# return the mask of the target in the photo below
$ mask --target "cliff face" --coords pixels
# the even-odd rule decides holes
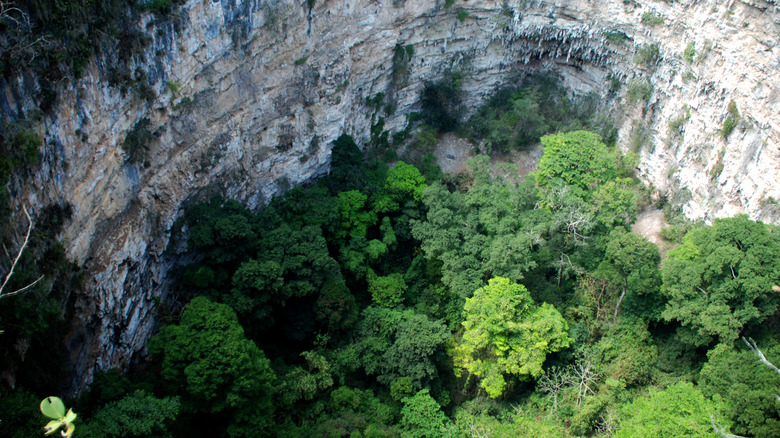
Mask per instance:
[[[72,203],[75,215],[62,236],[69,240],[70,255],[86,267],[88,289],[77,299],[76,318],[68,342],[74,372],[73,391],[83,386],[95,368],[125,367],[132,356],[143,349],[155,326],[153,298],[165,296],[170,229],[186,201],[199,193],[219,192],[258,208],[277,192],[328,173],[330,142],[344,131],[360,139],[368,136],[373,109],[366,107],[366,98],[390,90],[395,45],[412,45],[415,53],[406,67],[409,75],[389,93],[398,107],[384,124],[392,133],[406,125],[404,114],[414,109],[424,82],[453,67],[465,73],[466,104],[473,108],[493,89],[531,70],[556,70],[573,92],[607,95],[612,78],[628,83],[635,77],[648,78],[654,89],[647,103],[624,104],[619,97],[610,101],[619,116],[620,146],[640,151],[639,175],[665,194],[676,194],[689,216],[711,218],[745,212],[758,219],[780,222],[780,187],[776,174],[780,159],[780,44],[780,13],[775,5],[762,0],[722,2],[588,1],[458,0],[449,8],[436,1],[317,1],[313,8],[286,0],[190,0],[178,13],[184,29],[175,33],[172,25],[146,18],[145,26],[154,39],[142,64],[159,96],[149,104],[108,86],[103,78],[108,67],[98,58],[84,79],[63,90],[55,114],[46,120],[44,163],[30,188],[16,199],[37,207],[60,200]],[[147,118],[153,135],[143,164],[128,164],[121,144],[140,119]],[[25,106],[22,84],[11,84],[0,100],[6,112]],[[636,48],[657,43],[659,57],[643,66],[634,62]],[[735,130],[724,140],[720,133],[732,99],[739,113]],[[696,50],[690,63],[682,55],[690,42]],[[649,15],[664,19],[661,25],[642,24]]]

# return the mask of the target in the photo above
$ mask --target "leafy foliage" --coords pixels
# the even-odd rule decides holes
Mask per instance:
[[[492,183],[483,161],[471,162],[478,176],[472,189],[465,193],[458,191],[450,192],[443,184],[435,183],[424,192],[424,202],[428,210],[426,221],[413,222],[412,233],[419,241],[428,258],[442,260],[442,282],[463,298],[467,297],[484,284],[484,279],[490,273],[507,277],[517,281],[523,278],[524,274],[537,265],[530,252],[536,238],[532,220],[520,214],[517,194],[509,184],[498,181]]]
[[[160,399],[140,390],[119,400],[108,404],[96,412],[79,431],[79,435],[86,438],[162,436],[166,435],[168,423],[178,415],[180,405],[178,397],[167,397]]]
[[[473,142],[483,141],[488,152],[508,152],[519,149],[525,149],[538,142],[541,136],[558,131],[568,131],[586,128],[601,131],[602,118],[597,109],[598,105],[593,95],[569,97],[557,78],[550,76],[544,77],[533,74],[520,88],[512,87],[497,90],[475,114],[463,125],[462,130]],[[612,138],[612,132],[602,132],[608,138]]]
[[[442,438],[449,436],[448,431],[450,428],[450,421],[440,409],[440,407],[430,395],[428,389],[423,389],[413,396],[402,399],[403,406],[401,413],[401,420],[400,425],[402,429],[401,438]]]
[[[377,374],[379,381],[388,385],[400,377],[408,377],[415,388],[423,388],[439,375],[435,363],[435,355],[443,351],[444,345],[450,336],[446,326],[440,321],[433,321],[426,316],[410,310],[400,310],[369,306],[363,311],[358,330],[361,340],[353,347],[360,364],[368,374]]]
[[[667,320],[678,320],[683,326],[678,330],[682,340],[692,345],[708,345],[717,339],[726,343],[735,340],[746,327],[760,323],[777,311],[780,300],[772,288],[780,282],[780,236],[775,226],[751,221],[744,215],[733,218],[715,220],[712,226],[695,228],[688,232],[679,247],[669,252],[663,271],[663,293],[670,299],[662,315]]]
[[[429,125],[440,131],[444,132],[453,130],[457,127],[463,109],[461,104],[463,93],[461,86],[461,75],[454,73],[447,73],[445,77],[435,82],[426,82],[420,99],[423,107],[423,120]]]
[[[465,331],[462,338],[453,350],[453,359],[456,366],[480,378],[480,384],[490,397],[496,398],[502,395],[506,387],[506,375],[511,375],[524,379],[539,377],[543,372],[542,365],[548,353],[559,351],[569,346],[572,341],[568,334],[568,324],[554,307],[546,303],[536,306],[524,286],[512,282],[507,278],[497,277],[490,280],[488,285],[477,290],[472,298],[468,298],[464,307],[465,320],[463,324]]]
[[[700,386],[704,395],[712,397],[719,393],[727,404],[727,410],[723,413],[735,423],[732,431],[739,435],[751,435],[757,437],[774,437],[780,429],[780,410],[776,397],[780,384],[780,375],[765,365],[756,361],[755,354],[749,350],[736,348],[732,345],[723,343],[708,351],[708,360],[702,369]],[[780,346],[768,344],[768,348],[761,349],[770,361],[776,364],[780,361]]]
[[[227,430],[230,437],[253,436],[269,427],[273,407],[271,403],[272,386],[275,376],[270,366],[270,362],[254,343],[246,338],[233,310],[224,304],[214,303],[203,297],[196,297],[187,306],[178,325],[170,325],[162,328],[159,335],[150,341],[149,348],[152,353],[162,355],[162,377],[167,381],[183,389],[189,408],[209,414],[227,415],[231,420]]]
[[[653,436],[660,437],[710,437],[714,438],[720,436],[712,429],[710,415],[713,415],[714,421],[722,427],[728,427],[722,416],[723,405],[719,398],[712,400],[705,398],[699,389],[695,388],[692,383],[680,382],[661,391],[651,390],[648,398],[638,398],[624,408],[624,419],[621,423],[621,428],[615,435],[620,438],[643,437]]]
[[[540,160],[536,176],[537,184],[549,193],[555,188],[563,186],[569,187],[576,196],[587,201],[591,199],[591,191],[600,184],[615,180],[617,176],[614,157],[610,156],[599,135],[586,131],[577,131],[569,133],[550,135],[541,138],[544,148],[544,152]]]

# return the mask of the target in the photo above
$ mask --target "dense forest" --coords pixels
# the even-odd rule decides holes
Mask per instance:
[[[77,413],[75,437],[213,436],[244,437],[521,437],[609,436],[630,437],[780,436],[780,375],[756,356],[779,366],[780,228],[739,216],[704,224],[691,222],[634,177],[636,156],[619,152],[616,133],[591,97],[571,98],[552,78],[534,77],[520,87],[499,90],[463,123],[458,74],[450,74],[439,82],[428,83],[421,97],[421,113],[408,115],[409,127],[390,137],[381,118],[383,95],[366,100],[375,107],[371,139],[362,150],[346,133],[333,142],[331,173],[307,187],[295,187],[256,213],[216,192],[194,199],[172,230],[171,252],[183,247],[173,291],[156,305],[163,327],[148,345],[148,355],[124,375],[115,370],[97,373],[91,386],[77,399],[64,402]],[[478,154],[463,171],[443,175],[431,153],[439,135],[451,130],[496,155],[542,143],[543,153],[536,171],[521,178],[513,165]],[[45,421],[37,409],[46,388],[21,386],[0,394],[1,435],[26,438],[39,434]],[[54,302],[30,309],[30,295],[3,301],[4,342],[26,329],[41,346],[52,332],[35,324],[56,325]],[[631,230],[639,210],[649,206],[666,209],[668,226],[662,233],[670,249],[662,256],[657,246]],[[58,351],[36,356],[28,373],[46,373]],[[67,218],[58,211],[51,229]]]

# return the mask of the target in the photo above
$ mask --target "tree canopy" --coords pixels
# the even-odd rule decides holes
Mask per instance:
[[[572,341],[568,334],[568,324],[554,307],[547,303],[537,306],[524,286],[501,277],[490,279],[488,285],[477,290],[472,298],[467,298],[464,308],[463,336],[452,351],[455,365],[480,378],[480,385],[491,398],[499,397],[507,387],[506,376],[512,375],[521,379],[538,378],[543,372],[542,366],[548,353],[559,351],[569,346]]]
[[[663,292],[669,299],[663,314],[664,319],[678,321],[682,324],[680,335],[684,342],[694,345],[708,345],[714,341],[729,342],[737,339],[745,326],[759,323],[775,313],[780,303],[780,296],[772,289],[780,283],[780,230],[774,226],[752,221],[745,216],[739,216],[732,218],[716,219],[712,225],[695,228],[687,233],[679,247],[670,251],[663,267]]]
[[[182,315],[180,323],[163,327],[159,335],[150,341],[149,348],[152,353],[163,355],[161,375],[164,379],[185,389],[188,402],[213,413],[229,414],[233,420],[228,430],[231,437],[254,436],[268,429],[273,408],[271,400],[275,375],[270,366],[270,362],[251,340],[246,339],[234,311],[226,305],[212,302],[204,297],[196,297],[188,305]]]

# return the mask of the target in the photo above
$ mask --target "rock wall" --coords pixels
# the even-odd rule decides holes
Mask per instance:
[[[448,9],[442,1],[317,0],[313,8],[287,0],[190,0],[177,13],[183,29],[175,33],[172,23],[146,17],[144,25],[154,39],[142,67],[159,96],[149,103],[106,85],[107,62],[97,58],[84,78],[63,89],[58,107],[45,121],[44,163],[31,186],[15,198],[38,208],[56,200],[72,203],[75,213],[63,236],[68,239],[70,255],[85,266],[89,285],[77,300],[73,328],[67,339],[73,370],[72,391],[82,388],[95,368],[123,367],[142,349],[156,326],[153,297],[165,298],[167,272],[174,259],[165,256],[172,226],[186,201],[202,193],[219,192],[258,208],[283,189],[323,175],[329,170],[330,142],[344,131],[365,140],[374,110],[366,106],[366,98],[390,90],[395,45],[411,45],[414,49],[406,80],[392,90],[397,109],[384,126],[392,132],[405,126],[405,114],[415,108],[424,81],[435,79],[448,69],[463,71],[467,103],[472,109],[496,86],[515,81],[531,70],[556,70],[573,92],[608,96],[611,78],[624,82],[641,75],[655,86],[649,101],[630,105],[619,95],[604,101],[619,113],[620,145],[641,152],[640,175],[663,193],[677,198],[689,216],[709,218],[744,212],[758,219],[780,222],[780,186],[776,177],[780,156],[780,84],[778,80],[780,14],[773,3],[729,1],[676,2],[593,0],[526,1],[458,0]],[[144,163],[129,164],[120,144],[144,116],[154,132]],[[21,79],[0,96],[0,106],[10,113],[28,104]],[[741,121],[726,142],[719,134],[731,99],[737,104]],[[660,58],[644,67],[633,62],[636,49],[646,44],[658,44]],[[654,27],[641,23],[647,12],[665,19]],[[682,58],[687,44],[695,43],[696,53],[691,64]]]

